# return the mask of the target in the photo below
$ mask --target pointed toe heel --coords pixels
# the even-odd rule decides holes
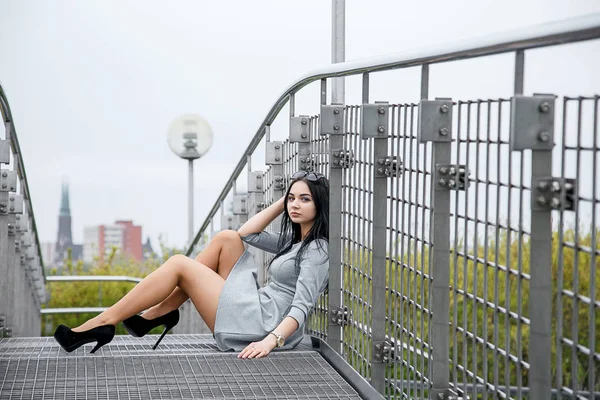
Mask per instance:
[[[139,315],[135,315],[123,321],[123,324],[126,330],[133,336],[138,337],[142,337],[156,327],[163,325],[165,328],[162,334],[151,349],[155,350],[164,337],[172,328],[176,326],[179,321],[180,316],[178,308],[164,315],[154,319],[148,320]]]

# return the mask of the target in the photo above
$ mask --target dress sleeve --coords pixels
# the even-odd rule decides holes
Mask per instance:
[[[249,234],[241,237],[242,240],[250,245],[265,251],[272,253],[279,253],[279,240],[280,234],[266,231],[261,231],[263,232]]]
[[[325,240],[320,240],[320,247],[316,240],[311,242],[302,257],[298,279],[296,285],[296,291],[288,315],[296,320],[301,328],[304,324],[309,313],[317,301],[320,294],[328,284],[329,270],[328,243]]]

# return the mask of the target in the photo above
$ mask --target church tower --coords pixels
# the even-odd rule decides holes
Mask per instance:
[[[63,182],[62,187],[62,193],[60,210],[59,214],[58,229],[55,250],[55,256],[54,265],[57,267],[63,266],[63,262],[67,255],[67,251],[69,248],[73,248],[71,216],[69,198],[69,188],[68,184]]]

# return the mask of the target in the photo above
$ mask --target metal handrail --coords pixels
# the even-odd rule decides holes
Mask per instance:
[[[69,276],[51,276],[47,277],[47,282],[70,282],[81,281],[90,282],[95,281],[100,282],[104,282],[108,281],[113,282],[117,281],[120,282],[130,282],[137,283],[141,282],[143,278],[124,276],[116,276],[84,275],[71,275]],[[76,313],[100,313],[109,308],[107,307],[71,307],[69,308],[43,308],[40,310],[41,314],[53,314]]]
[[[5,123],[9,123],[11,131],[9,133],[10,142],[14,150],[13,155],[16,153],[16,160],[15,160],[17,172],[21,179],[23,193],[22,193],[24,201],[28,202],[29,206],[30,215],[32,223],[32,229],[35,234],[34,239],[36,242],[41,270],[44,281],[45,283],[47,281],[39,239],[37,232],[38,232],[33,210],[33,206],[31,198],[23,159],[14,124],[10,107],[3,88],[0,83],[0,112]]]
[[[266,127],[271,125],[291,96],[307,85],[317,80],[404,68],[422,65],[461,60],[503,53],[582,41],[600,38],[600,12],[595,14],[542,24],[534,27],[522,28],[478,38],[438,45],[387,55],[334,64],[308,73],[298,79],[284,91],[270,109],[234,170],[185,254],[189,256],[232,187],[234,182],[245,167],[247,160],[247,155],[252,154],[266,133]]]
[[[62,282],[85,281],[89,282],[92,281],[110,281],[133,282],[138,283],[142,281],[143,278],[132,277],[128,276],[112,276],[90,275],[80,275],[78,276],[51,276],[47,277],[47,282],[55,282],[59,281]]]

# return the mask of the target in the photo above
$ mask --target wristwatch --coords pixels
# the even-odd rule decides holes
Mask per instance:
[[[285,338],[282,335],[275,331],[269,332],[276,337],[276,347],[279,348],[283,347],[285,342]]]

